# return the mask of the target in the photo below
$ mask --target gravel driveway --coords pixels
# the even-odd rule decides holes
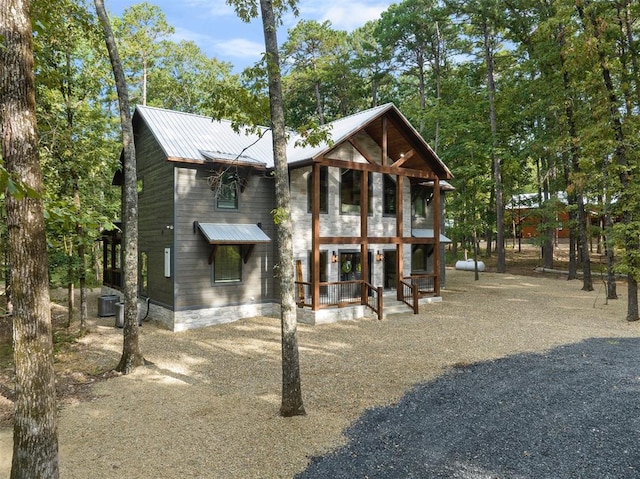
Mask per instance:
[[[577,344],[556,348],[546,354],[522,354],[454,369],[436,380],[417,386],[396,405],[367,411],[347,432],[348,444],[330,454],[315,458],[304,472],[295,476],[299,479],[340,478],[479,478],[517,478],[548,479],[569,478],[616,479],[640,477],[640,374],[640,340],[635,339],[591,339]]]
[[[278,417],[281,378],[279,320],[261,317],[175,334],[146,323],[140,334],[141,351],[153,365],[91,386],[93,400],[63,405],[59,420],[60,470],[63,479],[149,479],[198,478],[202,479],[381,478],[495,478],[510,479],[639,477],[638,434],[640,323],[625,322],[625,288],[619,287],[620,300],[605,302],[602,286],[591,292],[580,291],[581,283],[557,279],[484,273],[476,283],[471,272],[448,270],[443,302],[421,307],[421,314],[397,314],[382,321],[364,320],[317,326],[299,325],[299,335],[302,387],[307,416],[287,419]],[[113,318],[92,318],[91,333],[82,339],[93,365],[114,367],[120,356],[122,331],[113,327]],[[0,478],[9,476],[12,431],[0,428]]]

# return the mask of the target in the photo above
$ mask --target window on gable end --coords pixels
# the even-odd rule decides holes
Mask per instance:
[[[216,186],[216,207],[219,209],[238,209],[239,184],[238,175],[232,171],[224,171],[221,175]]]
[[[341,169],[340,198],[340,213],[360,213],[361,195],[361,176],[363,172],[359,170]],[[373,194],[372,181],[372,175],[369,171],[368,176],[368,213],[372,214],[372,198]]]
[[[395,178],[389,175],[385,174],[383,176],[383,215],[391,215],[395,216],[396,212],[397,198],[397,183]]]
[[[328,213],[328,166],[320,166],[320,213]],[[307,182],[307,197],[308,211],[311,212],[312,210],[313,184],[313,176],[312,172],[308,175]]]

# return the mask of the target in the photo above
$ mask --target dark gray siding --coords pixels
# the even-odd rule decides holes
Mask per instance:
[[[239,207],[238,211],[216,210],[214,196],[207,182],[207,168],[182,165],[176,168],[176,218],[175,231],[176,245],[175,252],[176,310],[193,309],[251,303],[269,302],[274,300],[273,271],[275,244],[275,229],[270,211],[274,208],[274,180],[257,173],[249,177],[248,183],[239,197]],[[247,264],[243,264],[243,282],[230,285],[211,285],[211,266],[208,260],[212,248],[194,226],[194,221],[216,223],[261,223],[264,231],[272,239],[272,243],[256,244]]]
[[[173,273],[170,278],[164,278],[164,248],[169,246],[173,252],[173,226],[174,210],[173,163],[168,162],[164,153],[145,124],[138,119],[135,138],[138,179],[143,181],[143,189],[139,197],[139,253],[146,252],[148,256],[148,295],[152,301],[163,305],[172,309],[174,305],[173,284]]]

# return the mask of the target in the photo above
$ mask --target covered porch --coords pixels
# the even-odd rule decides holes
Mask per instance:
[[[353,132],[345,141],[311,159],[309,185],[311,224],[311,243],[308,280],[303,282],[301,274],[297,275],[297,301],[303,317],[348,316],[347,309],[355,310],[352,314],[373,315],[382,320],[389,305],[404,304],[407,311],[418,313],[421,303],[440,300],[442,254],[441,243],[442,215],[441,180],[451,179],[451,174],[444,164],[397,110],[392,109]],[[328,281],[322,274],[328,252],[342,264],[342,251],[353,250],[360,260],[356,277],[340,274],[340,281]],[[335,216],[326,215],[326,176],[340,181],[338,196],[340,207]],[[414,227],[414,191],[428,190],[428,195],[419,196],[426,204],[420,229]],[[423,256],[423,265],[414,268],[414,251]],[[384,276],[375,273],[376,281],[372,281],[371,266],[384,270]],[[345,178],[353,179],[351,192],[341,185]],[[345,229],[327,222],[349,223]],[[339,174],[327,175],[323,170],[339,170]],[[358,200],[348,204],[352,191]],[[372,181],[378,185],[377,196],[371,186]],[[427,221],[429,230],[423,229]]]

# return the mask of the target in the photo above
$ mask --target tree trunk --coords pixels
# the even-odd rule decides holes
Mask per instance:
[[[79,307],[80,313],[80,330],[84,333],[87,329],[87,319],[88,315],[87,306],[86,268],[86,262],[85,245],[83,239],[83,227],[77,224],[77,235],[79,240],[78,249],[79,286],[80,290],[80,303]]]
[[[123,238],[124,258],[123,273],[125,312],[124,310],[123,347],[123,352],[116,370],[125,374],[130,372],[136,367],[145,363],[139,348],[139,330],[137,318],[138,260],[138,223],[137,179],[135,149],[127,85],[112,29],[105,9],[103,0],[94,0],[98,16],[102,24],[106,43],[115,79],[118,98],[123,141],[124,167],[124,197],[123,220],[124,225]]]
[[[619,200],[619,204],[626,208],[635,207],[632,212],[636,213],[637,201],[630,190],[629,186],[631,179],[631,168],[627,155],[627,147],[620,114],[618,99],[605,50],[601,44],[601,34],[595,12],[591,10],[588,15],[594,38],[603,82],[606,92],[611,126],[615,137],[615,154],[617,171],[622,188]],[[638,267],[636,258],[640,249],[637,236],[627,228],[624,237],[625,254],[631,265],[631,271],[628,276],[627,321],[634,321],[640,319],[638,315],[638,296],[637,282],[634,276],[634,271]],[[576,7],[586,32],[587,28],[585,22],[586,17],[584,7],[588,8],[591,2],[585,1],[576,3]],[[633,215],[631,211],[627,210],[623,213],[623,223],[627,226],[631,226]]]
[[[615,263],[613,243],[611,239],[613,234],[613,224],[610,213],[610,204],[609,195],[605,195],[604,208],[604,229],[605,233],[604,242],[605,252],[607,260],[607,299],[618,299],[617,292],[617,288],[614,269]],[[607,181],[607,176],[605,173],[605,184]]]
[[[497,259],[496,272],[501,273],[506,272],[506,257],[504,241],[504,216],[503,189],[501,171],[501,161],[500,156],[497,151],[497,123],[495,97],[496,93],[496,89],[494,73],[494,65],[493,50],[491,45],[492,39],[489,31],[490,28],[486,21],[483,23],[484,45],[485,61],[487,69],[487,83],[489,95],[490,109],[490,123],[492,138],[492,149],[493,173],[495,184],[496,218],[496,243]]]
[[[5,202],[7,217],[9,261],[11,268],[11,283],[13,303],[13,343],[16,380],[11,479],[55,479],[59,477],[57,419],[52,332],[48,283],[48,269],[44,210],[42,198],[42,176],[39,161],[36,116],[33,50],[29,0],[7,0],[0,3],[0,33],[2,40],[0,51],[0,104],[2,157],[9,176],[38,192],[38,196],[21,198],[6,193]]]
[[[286,138],[279,58],[273,4],[271,0],[260,0],[266,53],[275,169],[276,208],[275,219],[279,252],[278,260],[281,295],[282,383],[282,398],[280,414],[285,417],[306,414],[302,399],[297,337],[297,318],[295,294],[293,250],[288,167],[286,155]]]
[[[577,212],[579,228],[579,245],[581,254],[583,279],[583,283],[582,290],[587,291],[593,291],[594,288],[592,280],[590,260],[590,255],[588,245],[587,223],[584,200],[584,196],[580,193],[577,198],[578,202],[578,210]]]

